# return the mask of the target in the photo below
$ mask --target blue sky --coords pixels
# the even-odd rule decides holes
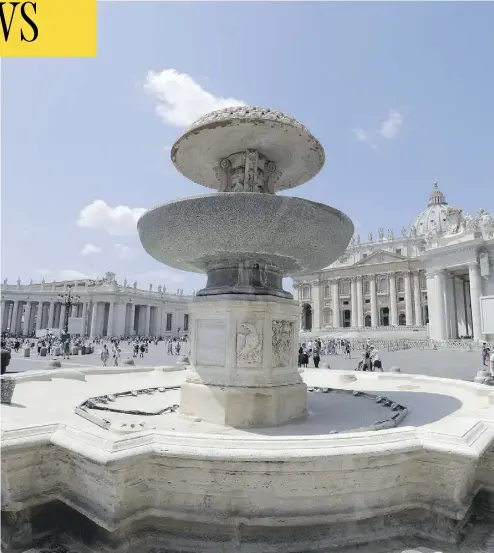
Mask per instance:
[[[224,98],[286,111],[304,123],[323,144],[327,159],[325,168],[313,181],[289,192],[293,195],[323,202],[345,211],[352,219],[362,237],[381,226],[398,230],[424,208],[435,178],[449,202],[471,213],[482,207],[494,211],[494,32],[494,3],[116,3],[99,5],[97,59],[11,60],[2,61],[2,276],[10,281],[98,275],[113,269],[119,281],[137,279],[140,287],[163,284],[173,291],[180,287],[188,292],[203,286],[205,277],[173,271],[154,261],[141,249],[134,222],[139,210],[179,197],[208,192],[179,175],[169,160],[169,147],[182,132],[185,121]]]

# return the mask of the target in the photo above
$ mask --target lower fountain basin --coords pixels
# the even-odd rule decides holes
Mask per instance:
[[[354,231],[352,221],[340,211],[320,203],[298,198],[254,193],[217,193],[174,201],[151,209],[140,218],[137,225],[143,248],[155,259],[171,267],[187,271],[198,272],[228,273],[228,269],[239,267],[253,268],[257,265],[272,275],[287,276],[318,270],[330,264],[344,252]],[[214,284],[218,288],[218,279],[213,277]]]

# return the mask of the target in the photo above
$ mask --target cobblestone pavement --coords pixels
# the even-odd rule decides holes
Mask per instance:
[[[482,361],[480,352],[470,352],[458,350],[405,350],[392,352],[380,351],[384,371],[389,370],[391,366],[399,366],[402,373],[411,373],[442,377],[461,379],[472,381],[475,375],[482,367]],[[148,353],[142,358],[134,358],[136,366],[155,366],[174,365],[180,357],[175,355],[167,355],[165,345],[161,343],[157,346],[151,344]],[[35,350],[31,350],[31,358],[24,358],[22,349],[18,354],[12,352],[12,360],[7,372],[12,372],[42,369],[54,356],[40,358]],[[328,363],[332,369],[354,370],[360,359],[360,352],[354,351],[351,359],[347,359],[342,355],[323,356],[320,364]],[[95,354],[82,356],[71,356],[70,360],[65,360],[59,356],[63,368],[86,366],[102,366],[97,347]],[[130,347],[126,343],[121,346],[122,351],[121,362],[127,357],[133,357]],[[108,364],[112,364],[111,357]],[[311,360],[310,366],[314,367]]]

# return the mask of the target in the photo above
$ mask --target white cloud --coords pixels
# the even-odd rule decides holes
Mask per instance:
[[[379,130],[375,131],[368,131],[359,127],[351,130],[358,142],[368,143],[373,150],[377,152],[378,146],[378,142],[383,139],[388,140],[392,140],[398,135],[402,128],[404,121],[403,114],[393,108],[389,112],[388,117],[380,123]]]
[[[389,114],[387,119],[382,122],[380,128],[379,133],[383,138],[387,139],[391,139],[395,138],[400,131],[403,124],[403,115],[399,112],[395,110],[390,110]]]
[[[365,131],[361,128],[354,128],[356,129],[352,129],[352,131],[355,135],[357,140],[360,142],[366,142],[368,141],[370,137],[369,133]]]
[[[144,86],[145,90],[155,97],[158,102],[157,113],[167,124],[180,127],[186,127],[202,116],[212,111],[229,107],[246,106],[245,101],[217,96],[206,91],[190,76],[184,73],[180,73],[174,69],[165,69],[159,73],[152,71],[148,72]]]
[[[117,253],[117,256],[121,259],[128,259],[131,255],[132,251],[130,247],[118,243],[114,245],[114,247]]]
[[[81,255],[85,256],[97,253],[101,253],[102,252],[102,248],[98,246],[89,243],[85,245],[81,251]]]
[[[102,200],[96,200],[83,208],[80,213],[77,221],[77,225],[82,228],[89,228],[99,230],[104,230],[110,234],[116,236],[130,235],[136,232],[136,227],[138,219],[146,212],[146,208],[132,208],[127,206],[119,205],[112,207]]]

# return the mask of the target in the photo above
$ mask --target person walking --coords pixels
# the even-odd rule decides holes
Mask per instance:
[[[121,349],[118,347],[117,347],[114,354],[114,366],[119,366],[119,362],[121,353]]]
[[[482,346],[482,358],[483,364],[485,367],[488,363],[490,355],[490,351],[486,343],[484,342]]]
[[[101,353],[101,359],[103,364],[103,368],[107,366],[107,362],[109,358],[110,355],[106,344],[105,344]]]
[[[315,368],[319,368],[320,357],[320,353],[321,347],[320,349],[320,344],[321,343],[316,340],[314,343],[312,350],[312,355]]]

